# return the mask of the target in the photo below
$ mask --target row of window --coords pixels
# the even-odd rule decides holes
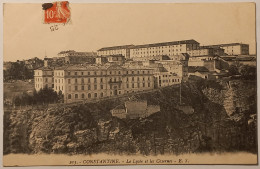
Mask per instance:
[[[140,52],[140,54],[151,53],[158,53],[162,52],[163,54],[163,50],[161,51],[152,51],[148,52],[150,51],[144,52]],[[133,52],[133,54],[139,54],[139,52],[135,52],[137,53]],[[173,49],[172,48],[172,52],[176,51]],[[177,48],[176,50],[178,53],[178,49]],[[181,50],[182,49],[179,50],[180,52]],[[168,51],[171,52],[171,50]]]
[[[144,87],[145,87],[145,83],[137,83],[137,88]],[[135,88],[135,86],[133,82],[132,84],[127,84],[127,88],[130,88],[130,85],[131,85],[132,88]],[[150,83],[147,83],[147,87],[150,87],[151,86]]]
[[[79,98],[84,99],[85,99],[87,95],[87,98],[97,98],[98,96],[98,94],[96,93],[93,94],[93,96],[90,94],[92,93],[90,93],[85,96],[85,95],[83,92],[82,94],[78,95],[80,94],[74,94],[74,98],[77,99],[81,99]],[[72,94],[68,94],[68,99],[72,99]],[[102,93],[100,93],[100,97],[103,97],[105,95]]]
[[[44,79],[44,82],[48,83],[49,82],[54,82],[54,78],[50,78],[52,79],[48,78],[35,78],[35,81],[38,82],[42,82],[43,80]]]
[[[107,71],[101,71],[98,73],[96,72],[98,71],[93,71],[95,72],[90,73],[92,72],[83,73],[85,72],[68,72],[68,76],[73,75],[77,76],[79,75],[83,76],[84,75],[96,75],[100,74],[101,75],[106,75],[106,73],[109,75],[120,75],[124,73],[121,71],[111,71],[105,72]],[[132,70],[133,71],[126,71],[126,74],[147,74],[145,73],[149,74],[151,73],[150,70],[144,71],[145,70],[141,71],[138,71],[140,70],[136,71]]]
[[[74,90],[77,91],[81,89],[82,90],[92,90],[91,85],[86,86],[88,87],[83,86],[79,87],[81,86],[74,86]],[[97,90],[97,85],[94,85],[94,90]],[[100,89],[104,89],[104,86],[102,85],[100,85]],[[71,91],[71,86],[68,86],[68,90]]]
[[[74,83],[78,83],[80,80],[80,79],[75,78],[74,81]],[[83,78],[81,78],[81,82],[81,83],[85,83],[85,79]],[[68,84],[71,84],[72,79],[68,79]],[[91,83],[91,78],[88,78],[87,81],[89,83]],[[92,78],[94,79],[94,83],[97,83],[97,78]],[[101,83],[103,82],[103,78],[101,78],[99,79]],[[63,82],[63,81],[62,80],[62,82]]]
[[[174,45],[172,46],[162,46],[156,47],[144,48],[140,48],[134,49],[132,50],[137,51],[141,50],[139,51],[146,50],[157,50],[163,48],[161,49],[166,48],[176,48],[174,47],[178,48],[176,47],[182,47],[182,45]]]
[[[80,86],[74,86],[74,91],[83,90],[81,91],[88,90],[96,90],[99,88],[97,87],[99,86],[95,85],[91,87],[91,85],[83,86],[84,85]],[[130,86],[133,88],[135,88],[135,83],[127,83],[126,86],[128,88],[130,88]],[[137,88],[142,87],[146,87],[145,83],[137,83],[137,87],[136,85]],[[56,86],[56,90],[63,90],[63,85],[61,89],[59,86]],[[105,89],[105,86],[104,85],[100,85],[100,89],[99,87],[100,90]],[[72,91],[72,86],[68,86],[68,91]],[[113,89],[113,85],[111,84],[109,85],[110,89]],[[147,87],[151,87],[151,84],[149,83],[147,83]],[[118,88],[121,89],[121,85],[119,83]]]
[[[138,80],[136,81],[140,81],[141,78],[144,82],[145,81],[145,77],[134,77],[130,78],[128,77],[127,76],[126,81],[130,81],[130,79],[133,81]],[[109,82],[118,82],[123,80],[120,78],[118,78],[114,77],[116,78],[111,78],[110,77]],[[82,84],[85,83],[85,79],[83,78],[79,79],[75,78],[74,81],[74,83],[78,83],[80,80]],[[93,78],[94,83],[97,83],[98,79],[101,84],[103,82],[103,78],[97,79],[99,78]],[[71,84],[73,79],[68,79],[68,84]],[[87,78],[87,82],[90,83],[91,83],[91,78]],[[55,83],[57,83],[57,80],[59,84],[60,83],[60,79],[56,80],[58,79],[55,79]],[[150,79],[149,75],[147,78],[148,82]],[[61,79],[62,84],[63,83],[63,79]]]

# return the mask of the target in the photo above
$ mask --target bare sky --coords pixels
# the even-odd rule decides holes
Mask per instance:
[[[131,44],[137,45],[141,44],[192,39],[194,39],[204,45],[239,42],[250,44],[250,53],[254,55],[256,50],[255,37],[255,8],[254,3],[215,3],[193,4],[109,4],[76,4],[70,3],[71,13],[71,24],[63,26],[59,25],[59,30],[52,32],[50,30],[51,24],[43,24],[43,12],[41,4],[4,4],[4,61],[12,61],[28,59],[33,57],[44,58],[46,50],[47,57],[56,57],[57,53],[63,50],[90,51],[95,51],[102,47]]]

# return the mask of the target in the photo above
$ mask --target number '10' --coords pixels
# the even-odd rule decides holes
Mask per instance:
[[[52,10],[47,10],[46,15],[47,15],[47,19],[51,18],[51,20],[54,16],[54,11]]]

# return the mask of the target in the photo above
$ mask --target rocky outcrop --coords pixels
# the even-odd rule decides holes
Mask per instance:
[[[121,119],[111,116],[109,111],[118,105],[125,102],[128,98],[112,99],[94,103],[87,103],[83,105],[67,106],[61,106],[55,107],[45,110],[36,110],[5,112],[9,114],[9,123],[5,123],[7,129],[4,140],[8,140],[6,150],[7,153],[60,153],[83,154],[101,153],[128,154],[134,154],[138,153],[147,155],[152,154],[176,153],[175,154],[198,152],[225,151],[245,151],[256,152],[256,87],[254,82],[248,81],[232,81],[228,87],[226,82],[219,84],[204,81],[199,83],[195,82],[188,82],[182,85],[182,102],[186,105],[192,107],[195,111],[191,114],[186,114],[176,108],[179,102],[179,87],[173,86],[164,88],[157,91],[139,94],[134,95],[137,99],[146,100],[148,104],[156,105],[160,105],[160,112],[155,113],[146,118],[132,119]]]

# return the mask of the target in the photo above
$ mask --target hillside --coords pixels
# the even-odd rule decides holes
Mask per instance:
[[[80,154],[107,153],[142,154],[149,155],[169,153],[175,154],[197,152],[211,152],[213,151],[220,152],[245,151],[257,153],[256,126],[256,85],[255,81],[242,81],[234,80],[227,82],[222,81],[220,83],[201,80],[182,84],[182,102],[186,105],[194,107],[194,114],[186,114],[176,108],[179,102],[179,85],[163,88],[157,91],[134,95],[138,99],[143,99],[147,100],[148,104],[160,105],[161,111],[152,115],[145,119],[123,120],[111,116],[110,110],[120,104],[124,103],[128,98],[113,99],[102,101],[95,103],[87,103],[83,105],[62,106],[41,110],[13,111],[4,113],[4,153],[59,153]]]

